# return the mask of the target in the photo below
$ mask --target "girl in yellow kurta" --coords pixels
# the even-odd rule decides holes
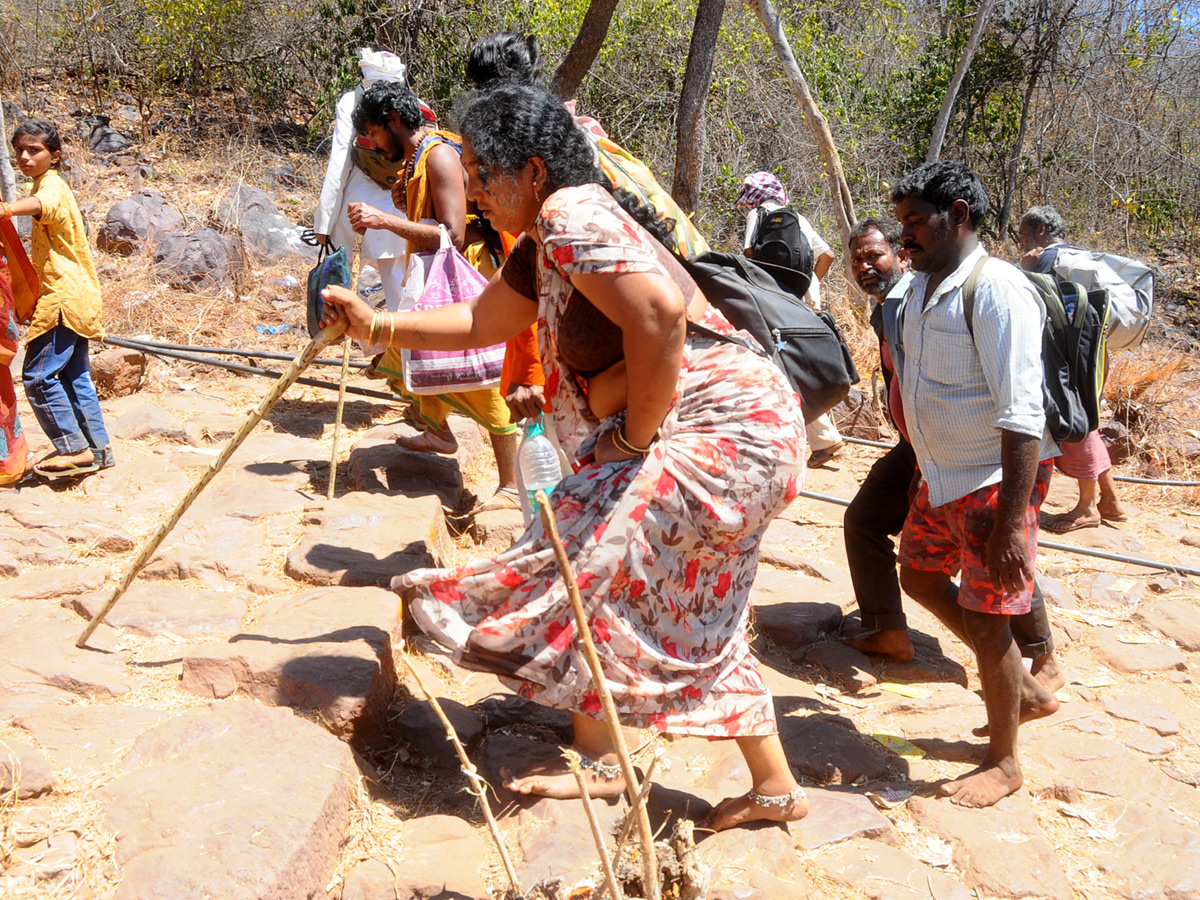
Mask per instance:
[[[61,141],[53,124],[32,119],[18,127],[11,138],[20,170],[34,182],[30,196],[0,207],[0,216],[24,215],[33,217],[32,240],[33,262],[41,287],[29,329],[23,378],[26,397],[42,429],[54,446],[54,451],[34,467],[35,473],[50,478],[87,474],[114,463],[88,360],[88,339],[101,337],[101,291],[83,222],[74,194],[56,171],[62,156]]]

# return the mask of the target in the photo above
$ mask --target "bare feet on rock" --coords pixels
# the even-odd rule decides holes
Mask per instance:
[[[774,795],[768,795],[752,791],[744,795],[723,800],[711,812],[705,826],[714,831],[720,831],[733,827],[757,821],[790,822],[804,818],[809,810],[809,803],[802,789],[797,786],[792,791]]]
[[[881,655],[898,662],[907,662],[914,658],[915,651],[906,629],[881,629],[843,638],[841,642],[861,652]]]
[[[1023,785],[1023,777],[1015,759],[1010,757],[993,764],[986,761],[976,769],[959,778],[940,786],[940,793],[950,798],[951,802],[964,807],[981,808],[993,805],[1005,797],[1014,793]]]
[[[577,779],[569,769],[565,759],[558,757],[532,766],[528,771],[516,776],[507,768],[501,769],[504,787],[517,794],[541,796],[556,799],[578,799],[581,795]],[[626,783],[619,769],[619,759],[615,752],[596,755],[592,757],[577,748],[573,748],[584,757],[585,776],[589,796],[593,798],[609,799],[623,795]]]

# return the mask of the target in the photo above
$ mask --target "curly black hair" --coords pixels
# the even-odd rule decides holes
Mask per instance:
[[[542,65],[538,40],[535,35],[524,35],[514,32],[500,32],[481,39],[471,48],[466,67],[467,78],[476,88],[483,89],[502,83],[515,84],[544,88],[545,84],[541,71]]]
[[[664,218],[628,191],[617,190],[598,167],[595,147],[564,106],[561,100],[542,89],[521,85],[501,84],[488,90],[467,95],[458,107],[459,128],[464,138],[470,140],[479,165],[480,177],[486,182],[489,176],[501,173],[511,175],[522,169],[534,156],[543,160],[547,171],[547,189],[552,192],[563,187],[598,183],[610,191],[621,206],[643,227],[668,248],[675,249],[670,233],[676,223]]]
[[[891,218],[885,218],[869,217],[858,222],[850,232],[847,242],[847,246],[852,246],[858,240],[869,235],[877,231],[890,246],[893,252],[898,252],[902,249],[901,238],[901,228],[898,222]]]
[[[981,181],[970,168],[961,163],[945,160],[940,160],[924,164],[898,181],[892,192],[891,198],[893,203],[912,197],[917,197],[933,206],[940,212],[947,211],[957,199],[966,201],[969,208],[969,229],[977,232],[989,209],[990,203],[987,193]]]
[[[365,134],[368,124],[381,126],[386,124],[392,111],[396,112],[401,123],[414,132],[423,125],[424,121],[418,97],[410,88],[400,82],[388,81],[379,81],[366,89],[356,105],[353,115],[353,124],[358,134]]]

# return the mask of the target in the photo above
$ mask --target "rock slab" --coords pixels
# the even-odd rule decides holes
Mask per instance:
[[[238,691],[264,703],[317,712],[331,732],[363,744],[381,737],[396,683],[391,643],[399,628],[399,605],[393,593],[375,588],[319,588],[268,605],[254,630],[234,635],[227,644],[197,646],[184,652],[182,688],[202,696],[223,699]]]
[[[198,897],[219,897],[225,900],[305,900],[323,896],[337,865],[340,842],[347,826],[357,772],[349,746],[287,710],[236,701],[195,708],[143,733],[124,762],[127,773],[95,794],[104,803],[104,826],[117,835],[116,859],[122,879],[113,900],[191,900]]]

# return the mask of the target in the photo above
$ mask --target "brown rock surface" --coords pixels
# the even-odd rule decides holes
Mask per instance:
[[[129,675],[121,656],[104,648],[111,643],[113,630],[103,627],[89,640],[89,649],[76,649],[75,642],[83,628],[79,618],[60,608],[37,601],[27,601],[0,608],[0,659],[7,663],[10,671],[22,671],[23,682],[40,681],[69,692],[83,695],[116,696],[126,693],[130,688]]]
[[[1112,849],[1099,855],[1098,869],[1109,876],[1118,894],[1130,900],[1178,900],[1200,897],[1200,836],[1193,822],[1168,811],[1153,809],[1141,804],[1118,801],[1112,805],[1110,815],[1118,836]]]
[[[851,791],[832,791],[809,787],[807,791],[810,807],[808,815],[799,821],[788,825],[793,841],[798,848],[812,851],[825,846],[859,838],[866,838],[893,845],[898,843],[898,837],[890,821],[862,794]]]
[[[826,874],[872,900],[928,900],[931,896],[943,900],[970,900],[974,895],[954,878],[925,864],[902,850],[869,840],[857,839],[829,847],[815,857],[815,862]]]
[[[147,366],[147,356],[139,351],[127,348],[111,348],[97,354],[91,358],[92,375],[98,394],[102,398],[127,396],[138,391]]]
[[[113,705],[65,705],[53,703],[43,705],[14,719],[13,724],[29,733],[50,756],[56,769],[74,779],[85,781],[104,772],[125,753],[131,742],[147,729],[163,721],[168,715],[159,710]]]
[[[994,806],[984,809],[967,809],[956,806],[948,801],[913,797],[908,804],[917,824],[953,845],[953,860],[967,886],[986,896],[1014,898],[1032,897],[1071,900],[1074,895],[1051,845],[1042,834],[1028,797],[1020,793],[1005,798]]]
[[[184,652],[182,687],[195,694],[221,699],[239,691],[264,703],[317,712],[331,732],[359,742],[372,742],[381,735],[396,683],[391,642],[399,627],[399,608],[394,594],[380,589],[326,588],[312,590],[270,603],[253,629],[233,636],[228,643],[195,647]]]
[[[98,590],[104,583],[107,573],[106,568],[90,567],[39,569],[30,570],[6,582],[4,586],[5,596],[17,600],[35,600],[50,599],[57,600],[61,598]]]
[[[487,900],[490,892],[479,868],[490,856],[489,843],[476,829],[462,819],[447,815],[430,815],[408,820],[403,831],[405,850],[403,857],[395,863],[397,875],[395,887],[397,900],[451,900]]]
[[[143,571],[142,578],[165,580],[194,580],[213,588],[226,587],[230,581],[242,585],[262,575],[262,561],[266,554],[266,534],[263,526],[243,519],[224,516],[205,520],[193,520],[191,524],[181,524],[171,531]]]
[[[36,748],[21,741],[0,739],[0,798],[15,791],[18,800],[24,800],[39,796],[52,790],[53,782],[50,766],[44,755]]]
[[[1144,672],[1157,672],[1187,669],[1187,658],[1184,652],[1174,647],[1163,644],[1130,644],[1121,642],[1117,636],[1109,633],[1101,633],[1097,640],[1097,647],[1102,658],[1110,667],[1119,672],[1130,674],[1140,674]]]
[[[347,825],[357,770],[347,745],[288,710],[235,701],[192,709],[142,734],[126,758],[124,775],[95,794],[104,804],[104,825],[117,836],[116,860],[122,877],[114,900],[187,900],[204,896],[229,900],[305,900],[324,896],[337,862],[339,845]]]
[[[1174,641],[1185,650],[1193,652],[1200,651],[1200,609],[1189,603],[1180,600],[1161,598],[1144,604],[1135,615],[1135,619],[1157,630]]]
[[[169,582],[147,582],[135,581],[106,616],[104,622],[113,628],[126,628],[139,634],[150,636],[167,634],[188,637],[229,634],[237,630],[246,611],[249,595],[246,591],[232,590],[219,591],[189,587]],[[110,591],[102,591],[75,597],[63,604],[90,620],[108,600]]]
[[[427,548],[433,522],[442,515],[441,500],[436,496],[412,498],[354,492],[313,508],[304,515],[307,531],[287,557],[286,571],[293,579],[314,584],[388,587],[393,576],[434,564]]]

